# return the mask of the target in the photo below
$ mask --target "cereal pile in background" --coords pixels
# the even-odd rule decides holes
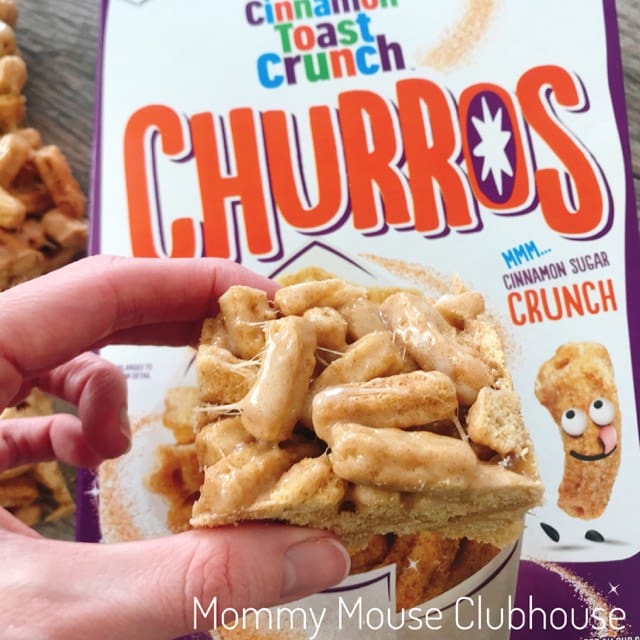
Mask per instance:
[[[15,28],[18,16],[17,6],[12,0],[0,0],[0,291],[63,266],[85,253],[87,240],[86,199],[72,173],[65,157],[57,146],[44,144],[40,132],[25,125],[25,99],[23,92],[27,79],[27,69],[16,44]],[[74,503],[57,462],[49,462],[22,466],[0,472],[0,504],[28,525],[58,520],[74,512]],[[37,390],[18,406],[0,414],[0,419],[53,414],[54,408],[52,400]]]
[[[87,222],[85,218],[86,199],[72,173],[65,157],[57,146],[43,144],[39,131],[24,126],[25,116],[25,98],[22,92],[27,79],[26,66],[17,49],[14,29],[18,12],[14,1],[0,0],[0,291],[64,265],[85,252],[87,237]]]
[[[74,511],[75,506],[57,462],[40,463],[23,465],[0,472],[0,506],[6,509],[26,524],[33,525],[41,521],[51,522],[67,516]],[[51,399],[38,390],[34,390],[27,398],[16,407],[8,409],[0,413],[0,419],[25,418],[53,414],[53,405]]]

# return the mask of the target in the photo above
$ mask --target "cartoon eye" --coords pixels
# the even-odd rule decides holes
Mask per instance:
[[[591,403],[589,409],[589,416],[597,426],[605,426],[611,424],[615,417],[615,408],[612,402],[604,398],[598,398]]]
[[[563,413],[561,420],[561,425],[564,431],[569,435],[575,437],[581,436],[585,432],[587,425],[587,417],[583,411],[574,408],[570,408]]]

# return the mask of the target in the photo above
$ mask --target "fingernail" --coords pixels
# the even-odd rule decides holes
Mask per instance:
[[[128,449],[130,449],[131,443],[131,429],[130,422],[128,414],[128,409],[127,405],[123,405],[120,411],[119,420],[120,424],[120,428],[122,435],[126,438],[129,443]]]
[[[343,545],[333,538],[321,537],[302,541],[289,548],[284,557],[281,597],[289,599],[295,599],[318,592],[339,583],[348,576],[350,568],[350,557]]]

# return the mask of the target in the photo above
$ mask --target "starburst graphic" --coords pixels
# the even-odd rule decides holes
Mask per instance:
[[[618,590],[620,586],[619,584],[615,585],[609,582],[609,588],[610,586],[609,594],[612,594],[619,595],[619,594]]]
[[[84,495],[90,496],[96,503],[100,494],[100,491],[97,485],[97,482],[94,482],[91,488],[84,492]]]
[[[493,115],[484,96],[482,102],[482,118],[472,117],[473,124],[481,140],[472,151],[474,156],[483,158],[481,179],[484,183],[490,173],[499,195],[503,193],[503,174],[513,177],[513,170],[505,150],[512,136],[510,132],[502,129],[502,108],[498,108]]]
[[[406,567],[410,570],[417,570],[418,568],[418,561],[408,558],[408,567]]]

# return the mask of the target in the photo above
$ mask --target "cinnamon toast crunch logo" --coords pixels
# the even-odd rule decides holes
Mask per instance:
[[[270,89],[306,82],[312,83],[361,75],[369,76],[388,71],[405,69],[405,62],[402,48],[399,43],[388,41],[386,35],[374,33],[369,13],[381,9],[390,9],[398,6],[398,0],[293,0],[277,1],[266,0],[246,2],[245,13],[248,24],[257,27],[267,27],[274,31],[277,41],[276,49],[262,54],[257,58],[256,66],[258,79],[263,87]]]

